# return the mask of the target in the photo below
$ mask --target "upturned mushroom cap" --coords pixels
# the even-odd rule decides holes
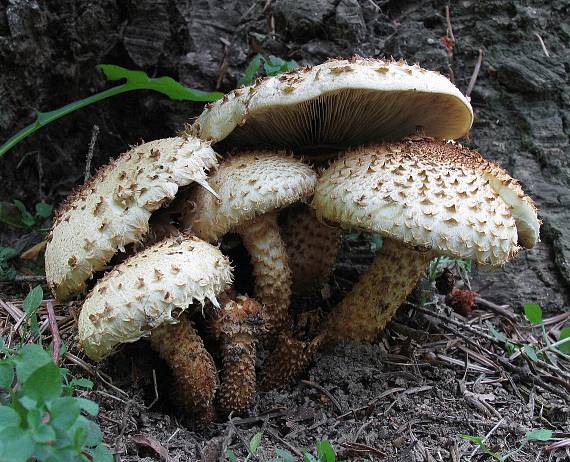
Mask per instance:
[[[121,343],[133,342],[148,334],[156,327],[177,322],[174,312],[183,312],[190,304],[198,302],[203,305],[208,300],[218,308],[217,296],[232,284],[232,271],[228,259],[215,247],[195,237],[187,236],[177,236],[165,240],[134,255],[105,275],[96,285],[84,302],[79,318],[79,340],[88,356],[97,362],[110,354],[115,346]]]
[[[102,168],[64,203],[58,211],[49,237],[45,256],[46,274],[49,285],[58,299],[63,300],[83,290],[85,282],[94,272],[100,270],[119,249],[123,250],[125,245],[138,241],[148,230],[148,223],[151,213],[172,200],[180,187],[196,181],[207,188],[206,176],[207,170],[217,165],[216,154],[207,143],[192,137],[184,138],[179,137],[158,140],[143,144],[128,151]]]
[[[319,217],[339,223],[344,227],[367,230],[415,246],[433,249],[436,253],[463,258],[471,258],[484,265],[496,266],[503,264],[519,251],[519,243],[525,247],[532,247],[539,239],[539,220],[532,200],[524,194],[519,184],[497,165],[482,158],[480,154],[456,144],[421,138],[401,142],[363,147],[348,153],[328,168],[318,182],[313,203]]]
[[[204,194],[201,188],[197,188],[189,195],[182,224],[201,238],[210,241],[216,240],[231,230],[258,216],[310,197],[314,190],[317,178],[316,173],[307,165],[298,159],[287,155],[283,152],[257,151],[242,154],[226,159],[208,179],[209,184],[219,196],[219,200],[210,193]]]
[[[473,114],[469,101],[445,76],[404,62],[355,56],[349,59],[332,59],[320,65],[300,68],[281,75],[258,80],[253,85],[235,90],[207,107],[190,129],[191,134],[216,143],[224,140],[224,147],[262,147],[293,148],[342,147],[389,140],[397,140],[415,133],[420,126],[426,135],[446,139],[456,139],[467,134],[472,124]]]

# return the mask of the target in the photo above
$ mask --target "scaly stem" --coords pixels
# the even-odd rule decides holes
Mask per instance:
[[[368,271],[362,275],[349,294],[334,308],[323,329],[327,337],[324,343],[334,343],[347,340],[372,341],[391,319],[400,305],[414,288],[422,274],[426,269],[434,255],[430,251],[422,252],[414,250],[397,241],[390,239],[385,239],[382,248],[375,257]]]
[[[166,325],[155,329],[151,335],[151,344],[169,366],[174,377],[176,392],[176,400],[187,413],[198,413],[199,420],[207,424],[215,416],[213,401],[219,384],[215,364],[212,357],[205,348],[202,340],[190,321],[186,317],[181,317],[178,324]]]
[[[288,312],[291,296],[291,276],[286,249],[280,234],[276,212],[272,212],[260,216],[241,226],[239,230],[244,245],[250,255],[253,267],[253,273],[255,280],[254,286],[256,299],[266,308],[264,318],[269,333],[280,331],[289,327],[290,321]]]

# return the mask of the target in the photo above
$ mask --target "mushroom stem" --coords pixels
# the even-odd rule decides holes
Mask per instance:
[[[191,321],[182,316],[177,324],[160,326],[151,332],[151,345],[168,365],[173,373],[176,391],[176,400],[187,413],[198,413],[198,419],[203,423],[209,423],[215,416],[213,401],[219,384],[215,364],[209,352],[205,349],[203,341],[194,328]]]
[[[286,209],[282,215],[281,234],[286,246],[289,264],[292,275],[292,292],[298,294],[308,294],[315,290],[320,290],[322,286],[327,280],[334,266],[341,241],[341,229],[321,222],[317,218],[314,210],[305,204],[297,204]]]
[[[325,335],[324,333],[316,337],[310,341],[304,341],[296,339],[286,332],[278,336],[275,348],[265,360],[261,384],[262,390],[269,390],[284,387],[296,383],[309,366],[313,361]]]
[[[250,408],[254,398],[256,389],[256,378],[255,367],[257,334],[262,324],[260,316],[261,306],[251,298],[239,296],[234,300],[227,301],[220,313],[219,317],[214,323],[214,332],[221,340],[221,354],[223,366],[223,374],[220,389],[218,393],[218,402],[220,410],[226,415],[232,412],[242,414]]]
[[[325,343],[334,343],[345,340],[372,341],[391,319],[398,308],[412,290],[434,256],[432,251],[421,252],[410,248],[396,240],[385,238],[381,249],[375,257],[368,271],[362,275],[353,288],[335,308],[325,323],[324,330],[326,334]]]
[[[253,267],[255,298],[265,307],[264,319],[267,324],[267,329],[269,333],[278,331],[289,327],[289,317],[288,313],[291,296],[291,290],[292,280],[285,245],[280,234],[276,212],[271,212],[259,216],[243,225],[239,229],[243,243],[250,255]]]

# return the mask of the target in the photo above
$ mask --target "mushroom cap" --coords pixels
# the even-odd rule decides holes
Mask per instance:
[[[204,194],[203,188],[196,188],[189,194],[184,211],[183,224],[185,229],[191,229],[197,236],[208,241],[215,240],[253,218],[310,197],[313,193],[317,180],[317,176],[313,169],[298,159],[288,155],[284,152],[266,151],[255,151],[245,153],[226,159],[208,179],[209,184],[219,196],[219,200],[209,193]]]
[[[445,139],[456,139],[467,134],[473,122],[473,112],[468,99],[442,74],[400,61],[355,57],[348,59],[332,59],[318,66],[298,68],[282,75],[257,80],[253,85],[234,90],[219,101],[209,104],[190,129],[191,134],[216,143],[224,140],[224,146],[235,147],[311,148],[356,146],[367,143],[401,139],[416,132],[420,126],[425,135]]]
[[[71,196],[67,200],[58,211],[49,237],[45,255],[45,265],[48,284],[58,299],[63,300],[83,290],[86,280],[96,271],[100,270],[118,250],[122,251],[127,244],[139,241],[148,230],[148,222],[152,212],[173,199],[179,188],[192,182],[197,182],[207,187],[206,172],[217,164],[216,155],[207,143],[192,137],[185,138],[178,137],[153,141],[135,147],[103,167]]]
[[[538,241],[540,223],[532,200],[524,194],[519,184],[497,165],[482,158],[480,154],[454,143],[447,143],[427,138],[368,146],[351,151],[331,165],[319,179],[312,204],[319,217],[339,223],[346,228],[355,228],[377,233],[413,246],[430,248],[437,253],[458,258],[471,258],[483,265],[495,266],[503,264],[519,251],[518,243],[530,248]]]
[[[121,343],[133,342],[148,334],[159,325],[177,323],[174,311],[182,312],[191,304],[197,302],[203,305],[208,299],[214,306],[219,307],[216,297],[232,284],[232,270],[228,259],[215,247],[193,236],[186,235],[169,238],[134,255],[105,275],[95,286],[84,302],[79,318],[78,326],[80,343],[89,357],[98,362],[110,354],[115,346]]]

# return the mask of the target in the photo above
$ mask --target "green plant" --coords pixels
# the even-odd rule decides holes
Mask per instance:
[[[102,434],[98,425],[87,416],[95,417],[98,413],[98,405],[92,400],[71,396],[76,387],[91,388],[93,383],[85,379],[68,380],[66,369],[60,368],[53,362],[50,354],[37,344],[27,344],[15,349],[10,349],[2,346],[0,350],[5,356],[0,362],[0,462],[25,462],[33,458],[38,461],[55,462],[77,461],[112,462],[112,456],[102,443]],[[37,301],[37,294],[31,297]]]
[[[19,200],[15,199],[10,203],[0,203],[0,222],[16,228],[30,230],[39,225],[45,220],[50,217],[53,211],[53,206],[42,202],[35,203],[35,213],[33,214],[28,210],[24,203]]]
[[[18,251],[14,248],[10,247],[0,247],[0,280],[13,280],[16,275],[16,271],[14,267],[8,262],[14,258],[18,255]]]
[[[552,431],[547,429],[540,429],[532,431],[526,432],[520,445],[515,449],[509,452],[504,456],[491,450],[486,444],[484,438],[470,435],[462,435],[462,438],[477,445],[484,454],[488,455],[498,462],[506,462],[511,457],[522,450],[530,441],[549,441],[552,437]]]
[[[547,334],[543,319],[543,313],[539,304],[525,304],[523,307],[525,316],[530,323],[537,326],[540,326],[546,346],[537,351],[529,345],[524,345],[523,349],[527,356],[534,361],[538,361],[538,355],[548,350],[557,352],[559,354],[570,359],[570,327],[566,327],[561,330],[558,341],[552,343]]]
[[[307,451],[303,451],[303,462],[336,462],[336,455],[332,445],[326,440],[322,441],[318,441],[316,445],[317,455],[315,456]],[[244,460],[244,462],[248,462],[253,455],[254,457],[261,444],[263,435],[262,432],[257,432],[249,442],[249,454]],[[295,462],[295,458],[291,452],[281,449],[276,449],[274,458],[269,461],[272,462]],[[226,455],[230,462],[238,462],[238,458],[231,449],[226,449]]]
[[[440,256],[431,261],[427,271],[427,275],[429,283],[433,283],[445,268],[449,268],[453,267],[457,269],[462,276],[472,271],[472,259],[456,259],[445,256]]]
[[[238,80],[238,87],[249,85],[253,82],[257,73],[262,66],[266,75],[270,76],[277,75],[283,72],[286,72],[299,66],[297,64],[294,60],[287,61],[272,55],[267,58],[258,53],[250,62],[243,76]]]
[[[14,135],[0,147],[0,157],[21,141],[42,127],[72,112],[110,97],[133,90],[152,90],[163,94],[174,100],[182,100],[206,102],[214,101],[224,96],[219,92],[206,92],[186,87],[170,77],[151,78],[143,71],[126,69],[119,66],[107,64],[102,64],[97,66],[105,75],[108,80],[114,81],[126,79],[125,83],[80,100],[73,102],[53,111],[37,113],[35,121]]]

